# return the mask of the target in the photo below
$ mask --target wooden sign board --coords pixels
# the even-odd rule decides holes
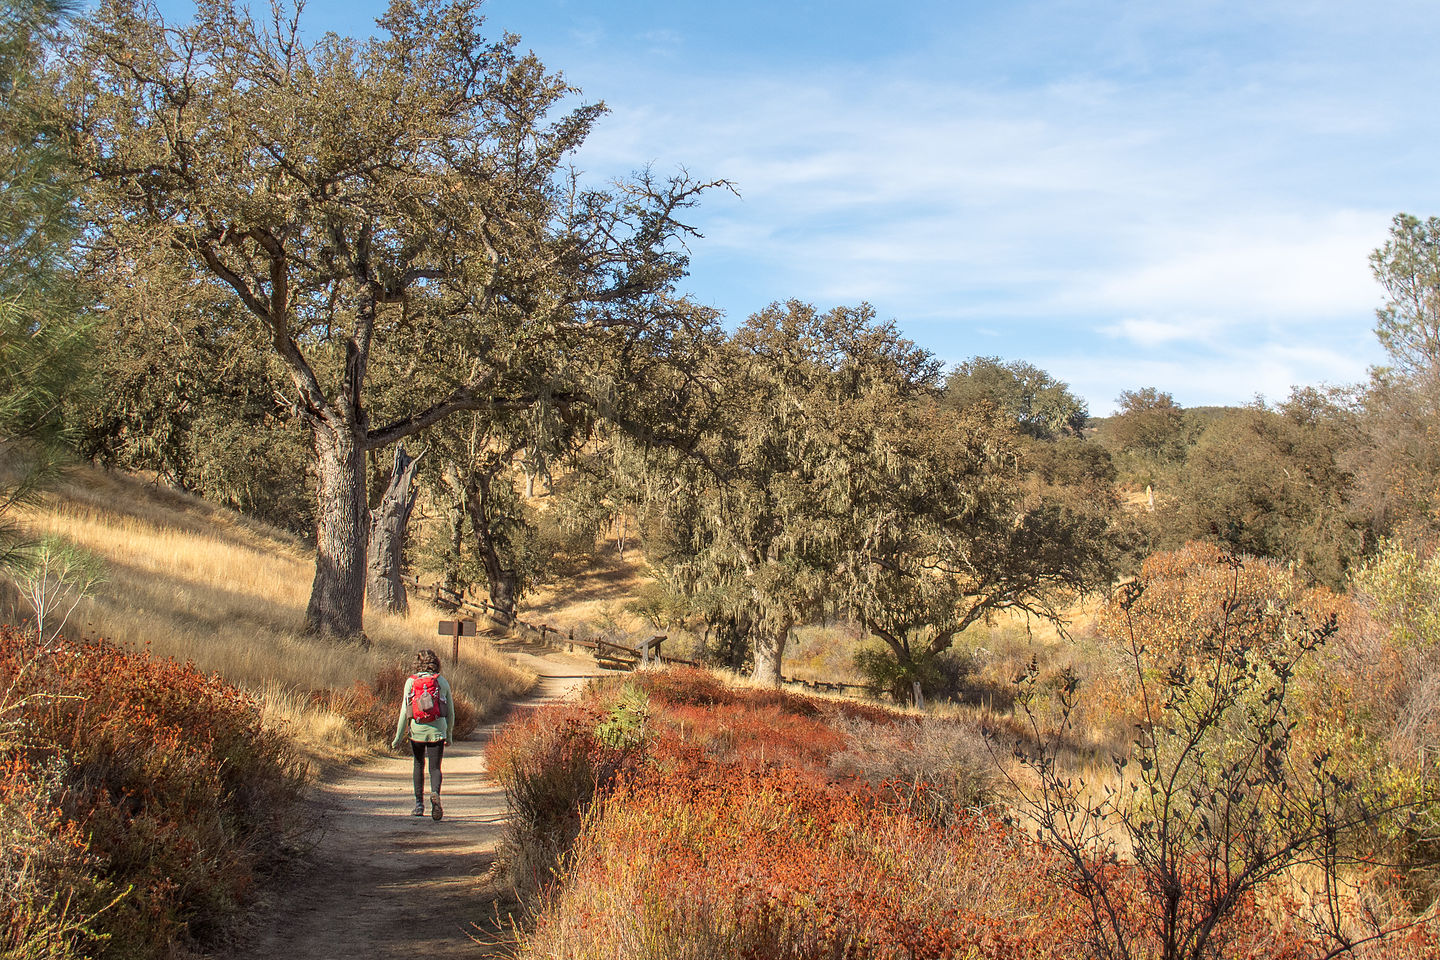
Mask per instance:
[[[460,638],[476,636],[476,625],[475,621],[457,620],[441,620],[439,624],[438,634],[442,636],[449,636],[453,638],[452,645],[452,662],[458,662],[460,655]]]

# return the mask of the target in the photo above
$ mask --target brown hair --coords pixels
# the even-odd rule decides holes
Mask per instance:
[[[421,649],[416,654],[414,664],[414,673],[426,673],[439,674],[441,669],[438,655],[432,649]]]

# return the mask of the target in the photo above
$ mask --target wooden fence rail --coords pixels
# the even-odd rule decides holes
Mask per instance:
[[[548,644],[574,651],[578,648],[589,651],[602,665],[612,665],[617,669],[631,670],[648,662],[700,666],[696,661],[662,654],[660,648],[666,636],[654,636],[631,648],[598,638],[592,639],[577,636],[573,626],[566,632],[544,623],[533,623],[507,613],[483,598],[472,600],[437,583],[425,584],[412,577],[403,577],[403,581],[427,599],[446,610],[471,613],[479,617],[485,617],[502,627],[520,629]]]
[[[479,617],[486,617],[503,627],[521,629],[545,643],[574,652],[577,648],[588,651],[603,666],[624,670],[633,670],[650,661],[650,657],[662,664],[676,664],[698,667],[702,665],[696,661],[662,654],[660,648],[666,638],[663,634],[654,636],[633,648],[598,638],[590,639],[576,636],[574,626],[566,632],[544,623],[532,623],[504,612],[483,598],[472,600],[437,583],[423,584],[415,577],[402,577],[404,583],[438,606],[451,611],[471,613]],[[881,689],[870,685],[818,680],[805,680],[781,676],[782,683],[811,690],[859,698],[877,698],[883,694]]]

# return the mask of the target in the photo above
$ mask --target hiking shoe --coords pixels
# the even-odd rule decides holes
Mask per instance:
[[[432,819],[437,822],[443,819],[443,810],[439,797],[433,797],[431,803],[432,804],[431,815]]]
[[[424,817],[424,805],[422,800],[417,800],[412,811],[412,816],[419,817]]]

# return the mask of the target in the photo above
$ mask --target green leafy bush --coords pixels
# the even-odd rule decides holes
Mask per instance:
[[[863,647],[854,654],[853,665],[868,684],[885,692],[897,703],[912,703],[914,684],[918,682],[925,696],[932,699],[959,700],[967,688],[967,681],[975,671],[974,657],[967,651],[950,648],[940,651],[917,645],[908,662],[900,660],[890,649],[881,647]]]

